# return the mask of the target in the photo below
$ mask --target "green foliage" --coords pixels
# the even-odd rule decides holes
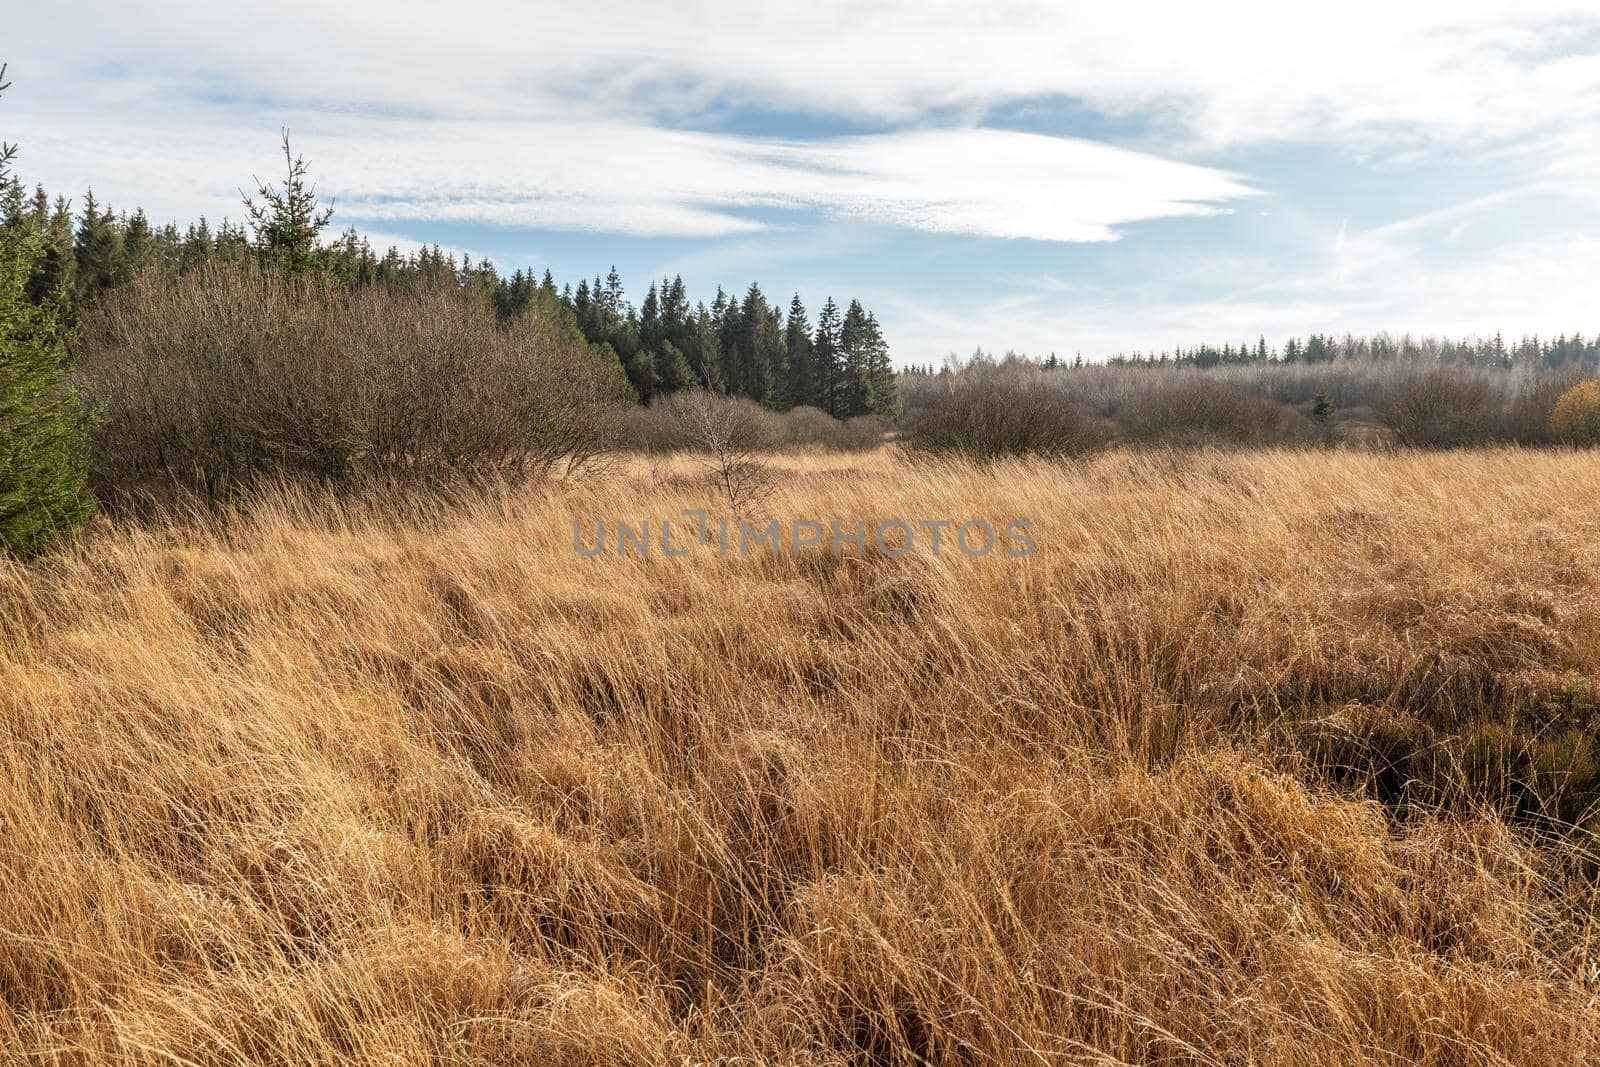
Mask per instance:
[[[1310,418],[1320,437],[1326,443],[1330,443],[1336,438],[1338,411],[1325,390],[1318,392],[1311,405]]]
[[[244,203],[256,250],[264,258],[274,261],[290,276],[305,274],[317,264],[316,253],[319,235],[331,220],[332,208],[319,207],[314,186],[307,181],[309,165],[304,159],[293,154],[287,131],[283,131],[282,146],[287,172],[280,188],[256,180],[260,202],[245,194]],[[141,227],[143,234],[148,234],[148,225]]]
[[[65,386],[69,376],[59,312],[59,287],[47,295],[36,292],[37,279],[50,269],[52,248],[37,234],[8,229],[0,234],[0,550],[25,559],[35,557],[93,513],[95,503],[87,488],[87,416],[77,397]],[[0,145],[0,182],[5,180],[14,149]]]

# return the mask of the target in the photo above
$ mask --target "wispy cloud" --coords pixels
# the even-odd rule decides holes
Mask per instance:
[[[2,106],[7,138],[24,144],[23,173],[71,195],[89,184],[119,207],[141,204],[157,219],[239,216],[237,185],[274,171],[273,138],[287,123],[345,221],[403,238],[432,230],[453,245],[513,249],[534,229],[596,232],[578,270],[635,252],[638,271],[690,264],[721,282],[720,268],[783,285],[800,270],[825,291],[878,278],[878,311],[903,358],[924,359],[975,344],[1093,351],[1320,329],[1548,329],[1586,304],[1600,226],[1600,11],[1591,0],[1360,0],[1311,7],[1264,0],[1212,5],[1129,0],[1110,5],[1014,0],[821,0],[798,9],[721,0],[615,3],[554,18],[546,7],[507,0],[466,0],[447,10],[421,0],[290,1],[249,9],[203,0],[67,0],[17,11],[6,23],[17,85]],[[938,270],[897,256],[903,244],[930,249],[951,253]],[[1188,223],[1234,210],[1256,195],[1271,195],[1271,209]],[[1053,292],[996,280],[1032,274],[1059,280]],[[1311,160],[1360,179],[1346,190]],[[546,249],[579,239],[538,236]]]
[[[170,86],[204,83],[238,97],[322,103],[343,109],[364,104],[444,116],[509,118],[693,115],[714,98],[906,123],[931,111],[1061,95],[1110,113],[1159,113],[1210,144],[1225,145],[1291,137],[1399,135],[1441,141],[1524,135],[1582,110],[1592,114],[1600,89],[1600,11],[1588,0],[1362,0],[1311,6],[1259,0],[1213,5],[1128,0],[1114,5],[962,0],[818,0],[804,9],[711,0],[665,4],[632,0],[553,18],[548,8],[507,0],[465,0],[446,11],[422,0],[353,0],[337,5],[291,0],[247,12],[200,0],[169,0],[159,5],[63,0],[65,5],[17,12],[13,32],[23,41],[56,37],[62,24],[96,26],[94,38],[73,37],[73,58],[56,57],[63,76],[118,65],[129,79],[160,78]]]
[[[308,133],[297,144],[315,159],[343,218],[384,221],[451,220],[520,227],[592,230],[629,234],[716,237],[758,231],[770,225],[763,212],[801,211],[932,232],[1057,241],[1114,241],[1119,225],[1142,220],[1213,213],[1255,191],[1235,175],[1089,141],[991,130],[943,130],[818,140],[767,139],[680,131],[630,124],[428,122],[302,115]],[[95,178],[103,199],[169,199],[174,211],[208,203],[270,158],[270,147],[228,128],[169,130],[131,114],[114,123],[78,124],[70,138],[52,136],[47,127],[23,129],[34,169],[58,187],[75,189]]]

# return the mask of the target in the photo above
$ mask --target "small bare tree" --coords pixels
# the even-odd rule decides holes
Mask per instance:
[[[770,441],[770,414],[748,399],[727,397],[710,391],[697,390],[672,394],[662,404],[685,446],[709,454],[708,477],[716,486],[735,515],[743,516],[770,496],[774,488],[770,471],[760,458],[760,453]]]

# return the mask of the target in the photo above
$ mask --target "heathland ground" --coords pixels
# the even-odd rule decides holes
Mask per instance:
[[[190,517],[100,520],[60,557],[0,569],[0,1049],[17,1063],[755,1063],[1582,1064],[1600,1059],[1600,961],[1595,894],[1596,698],[1600,643],[1600,469],[1585,452],[1501,449],[1405,454],[1320,450],[1106,452],[1084,461],[918,459],[890,447],[864,453],[780,453],[752,513],[781,520],[1030,520],[1031,556],[805,551],[795,557],[577,555],[573,520],[661,518],[720,505],[694,456],[628,460],[565,482],[375,499],[273,489]]]

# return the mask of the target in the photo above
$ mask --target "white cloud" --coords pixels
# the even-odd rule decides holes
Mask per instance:
[[[1270,266],[1238,264],[1227,276],[1241,280],[1236,290],[1222,295],[1196,299],[1173,287],[1131,293],[1038,278],[1024,295],[1013,294],[981,306],[956,308],[929,304],[918,296],[891,288],[865,295],[895,327],[896,353],[901,362],[937,362],[948,352],[967,354],[975,347],[1096,358],[1119,352],[1168,350],[1181,345],[1250,341],[1263,334],[1273,344],[1312,332],[1361,335],[1383,332],[1457,337],[1592,332],[1593,263],[1600,262],[1600,235],[1576,232],[1555,243],[1543,237],[1514,241],[1477,256],[1438,255],[1455,230],[1513,198],[1487,197],[1363,231],[1343,229],[1344,240],[1325,258],[1310,257],[1301,271],[1275,277]]]
[[[1206,143],[1226,145],[1282,138],[1393,134],[1444,141],[1516,136],[1583,114],[1592,123],[1600,93],[1600,12],[1590,0],[1363,0],[1320,5],[1244,0],[1219,5],[1137,0],[1100,4],[1018,0],[817,0],[800,8],[717,0],[614,3],[580,11],[505,0],[468,0],[445,7],[427,2],[283,0],[267,8],[194,0],[115,4],[104,0],[67,0],[19,12],[19,38],[58,39],[61,25],[95,26],[94,36],[72,36],[73,57],[54,60],[64,76],[108,62],[170,86],[197,85],[250,97],[372,104],[457,115],[544,118],[695,111],[709,99],[910,122],[939,107],[978,107],[1061,93],[1110,111],[1160,110]]]
[[[385,221],[456,220],[503,226],[580,229],[647,235],[725,236],[764,229],[745,209],[804,209],[856,220],[936,232],[1063,241],[1112,241],[1120,224],[1155,218],[1212,213],[1224,202],[1254,194],[1244,182],[1226,173],[1088,141],[999,131],[951,130],[800,141],[686,132],[625,123],[489,122],[386,120],[310,114],[297,118],[298,141],[343,218]],[[18,135],[28,146],[27,169],[53,188],[79,189],[94,180],[101,200],[142,202],[154,217],[188,218],[199,211],[239,214],[235,188],[242,175],[272,175],[271,144],[197,114],[173,127],[131,114],[110,125],[77,123],[69,136],[53,135],[47,122],[25,124]]]
[[[1593,215],[1563,225],[1569,240],[1520,233],[1492,250],[1484,241],[1513,231],[1522,191],[1538,187],[1593,206],[1600,159],[1600,8],[1591,0],[1376,0],[1314,5],[1257,0],[1218,4],[1126,0],[1113,4],[1035,0],[818,0],[798,8],[717,0],[615,3],[578,10],[507,0],[464,0],[447,8],[418,0],[282,0],[267,7],[202,0],[68,0],[22,8],[6,24],[16,86],[0,106],[6,139],[23,143],[22,172],[70,194],[88,183],[119,206],[143,204],[155,219],[239,216],[236,185],[275,170],[271,139],[287,123],[345,219],[403,232],[422,219],[720,238],[694,254],[755,264],[770,250],[892,228],[1072,242],[1112,240],[1136,221],[1221,212],[1269,184],[1225,169],[1245,149],[1302,141],[1359,162],[1376,157],[1414,216],[1379,228],[1387,189],[1302,193],[1292,165],[1270,186],[1272,231],[1217,227],[1218,242],[1262,240],[1264,270],[1229,263],[1220,248],[1207,268],[1236,282],[1235,296],[1206,300],[1161,257],[1148,259],[1136,290],[1110,291],[1076,278],[1073,307],[1043,293],[1024,305],[961,307],[957,293],[874,298],[903,358],[922,360],[977,343],[1084,352],[1320,329],[1561,329],[1560,316],[1586,307],[1597,238]],[[996,131],[1007,105],[1048,109],[1056,96],[1115,119],[1137,152],[1088,141]],[[715,116],[766,112],[800,113],[873,131],[859,136],[774,139],[716,132]],[[1463,204],[1430,207],[1409,166],[1484,175],[1460,186]],[[764,228],[790,208],[799,231]],[[1331,250],[1339,218],[1355,220]],[[1516,187],[1470,201],[1499,181]]]
[[[1600,12],[1590,0],[1359,0],[1320,7],[1259,0],[1220,5],[1131,0],[1109,5],[1021,0],[820,0],[801,9],[719,0],[614,3],[580,13],[508,0],[464,0],[447,8],[420,0],[282,0],[268,8],[195,0],[137,3],[70,0],[21,10],[10,27],[22,63],[6,115],[29,148],[28,171],[72,189],[90,177],[164,215],[233,210],[231,188],[264,157],[261,140],[282,122],[295,126],[351,210],[387,220],[434,218],[644,234],[723,236],[760,229],[741,207],[814,207],[837,215],[939,232],[1105,241],[1126,221],[1208,212],[1248,191],[1232,176],[1160,160],[1176,151],[1300,138],[1346,142],[1359,151],[1424,142],[1476,154],[1536,139],[1552,147],[1551,172],[1570,184],[1588,184],[1566,155],[1591,159],[1600,109]],[[1049,96],[1071,97],[1105,113],[1142,115],[1150,154],[1137,155],[1085,142],[970,129],[985,109]],[[663,129],[667,119],[692,126],[708,107],[802,111],[925,129],[931,118],[970,127],[797,143]],[[95,27],[64,39],[62,25]]]

